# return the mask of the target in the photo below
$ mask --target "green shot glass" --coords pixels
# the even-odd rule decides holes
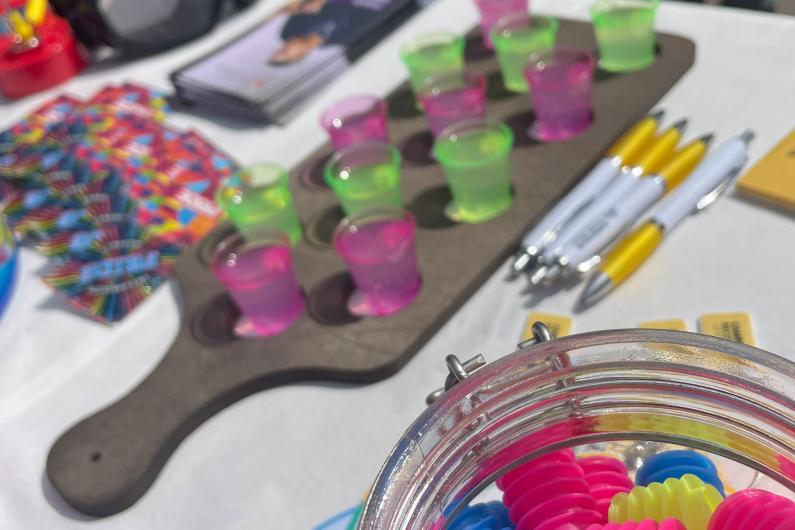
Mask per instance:
[[[287,234],[292,244],[296,245],[300,240],[302,235],[301,223],[297,214],[289,187],[289,175],[284,169],[274,163],[261,163],[241,170],[224,181],[216,193],[216,202],[227,214],[240,233],[251,241],[256,241],[259,234],[277,229]]]
[[[396,148],[386,143],[372,141],[359,143],[335,153],[326,164],[324,172],[325,181],[337,196],[346,215],[351,216],[365,209],[373,207],[391,206],[401,208],[403,203],[400,181],[400,172],[401,156]]]
[[[401,57],[410,73],[410,82],[414,93],[418,94],[427,78],[448,72],[460,71],[464,68],[464,54],[465,42],[463,38],[452,33],[444,32],[435,32],[422,35],[407,43],[401,49]]]
[[[511,130],[503,123],[477,119],[456,122],[446,129],[436,138],[433,149],[434,156],[443,166],[454,201],[446,209],[446,214],[454,220],[467,223],[477,223],[486,221],[499,215],[508,209],[512,202],[510,153],[514,142],[514,136]]]
[[[643,69],[655,61],[655,43],[654,22],[659,0],[597,0],[590,9],[600,56],[599,65],[602,69],[612,72],[627,72]]]
[[[502,18],[491,28],[491,39],[494,44],[504,83],[507,89],[514,92],[528,92],[528,85],[523,72],[527,64],[530,55],[537,52],[555,47],[557,33],[560,23],[554,18],[535,16],[530,17],[527,13],[516,13]]]

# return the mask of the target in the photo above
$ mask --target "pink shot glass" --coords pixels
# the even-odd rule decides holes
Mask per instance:
[[[435,138],[449,126],[457,122],[470,119],[481,119],[485,117],[486,107],[486,79],[481,73],[467,71],[461,72],[448,73],[427,78],[419,94],[419,98],[426,115],[431,132]]]
[[[236,303],[242,314],[235,331],[238,335],[267,337],[283,332],[303,314],[305,309],[305,299],[294,272],[290,241],[286,234],[278,231],[263,231],[257,235],[256,241],[250,243],[239,233],[232,234],[218,244],[211,261],[211,270]]]
[[[486,47],[490,49],[494,48],[490,35],[490,31],[493,25],[500,19],[506,16],[518,13],[527,13],[529,9],[529,0],[474,0],[480,13],[480,23],[483,40]]]
[[[589,127],[592,121],[592,88],[595,59],[590,52],[573,49],[556,49],[544,51],[531,55],[525,71],[525,77],[530,88],[530,98],[537,119],[530,131],[531,136],[547,142],[561,141],[574,137]]]
[[[391,207],[379,207],[364,210],[343,220],[335,230],[333,242],[336,250],[344,260],[358,288],[348,302],[348,309],[354,314],[365,316],[384,316],[393,314],[407,307],[417,296],[421,289],[421,281],[418,269],[415,242],[416,224],[412,215],[405,210]]]
[[[388,130],[387,121],[388,107],[385,101],[377,97],[364,95],[345,98],[335,103],[324,112],[321,118],[321,124],[325,129],[330,138],[333,148],[337,151],[349,146],[366,141],[378,141],[388,143]]]

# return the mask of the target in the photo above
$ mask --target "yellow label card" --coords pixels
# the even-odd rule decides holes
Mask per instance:
[[[748,314],[743,312],[735,313],[719,313],[702,315],[700,319],[700,328],[702,333],[713,336],[725,338],[753,346],[755,345],[751,322]]]
[[[780,206],[791,208],[795,208],[795,128],[775,147],[740,179],[737,187],[740,192],[769,201]]]
[[[639,327],[645,329],[661,329],[668,330],[687,331],[687,327],[685,321],[682,319],[669,319],[667,320],[648,321],[640,324]]]
[[[571,332],[572,323],[572,319],[566,316],[562,315],[534,311],[529,315],[524,328],[521,341],[527,340],[532,337],[532,324],[538,321],[542,322],[548,327],[553,338],[565,336]]]

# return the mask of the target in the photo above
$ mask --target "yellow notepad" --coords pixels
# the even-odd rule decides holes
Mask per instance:
[[[782,207],[795,209],[795,128],[779,144],[768,153],[740,179],[737,186],[739,191],[749,196],[776,204]]]
[[[713,336],[720,337],[741,342],[748,345],[755,346],[755,341],[749,314],[742,312],[735,313],[718,313],[702,315],[700,319],[700,328],[702,333]]]

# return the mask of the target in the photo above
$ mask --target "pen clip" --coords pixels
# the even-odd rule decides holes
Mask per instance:
[[[693,212],[695,213],[702,211],[714,203],[715,201],[732,188],[740,174],[743,166],[739,166],[730,172],[724,180],[713,190],[702,197],[697,203]]]

